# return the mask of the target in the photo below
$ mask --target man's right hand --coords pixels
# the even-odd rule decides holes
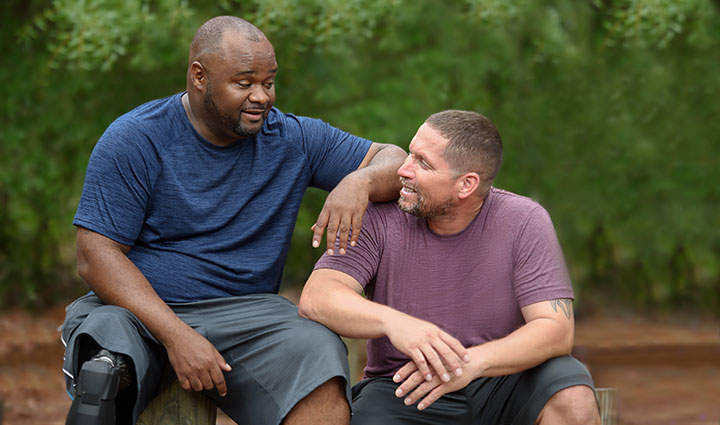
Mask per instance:
[[[176,373],[178,381],[183,389],[198,391],[216,389],[220,396],[226,396],[227,388],[223,373],[231,370],[230,366],[221,355],[209,341],[191,328],[187,327],[180,332],[169,342],[165,344],[170,362]]]
[[[463,366],[470,362],[470,356],[461,342],[432,323],[398,312],[397,316],[392,318],[385,333],[394,347],[406,355],[413,361],[427,381],[433,380],[433,370],[443,382],[449,382],[452,374],[460,377],[463,373]]]

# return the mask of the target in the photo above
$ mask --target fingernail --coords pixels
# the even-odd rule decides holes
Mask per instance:
[[[408,406],[412,404],[412,400],[409,398],[407,398],[404,400],[404,404]]]
[[[450,376],[446,373],[445,372],[442,376],[442,380],[445,382],[448,382],[450,380]]]
[[[395,394],[397,397],[401,397],[403,395],[403,391],[401,389],[397,389],[395,393]]]
[[[344,248],[340,248],[339,253],[340,255],[344,255],[346,252]]]
[[[455,375],[459,377],[460,376],[462,376],[463,372],[464,371],[460,368],[459,368],[455,370]]]
[[[355,241],[351,241],[350,245],[354,247],[356,244],[356,242]]]
[[[312,246],[315,248],[319,247],[319,241],[315,240],[312,242]]]
[[[466,354],[464,357],[464,361],[466,362],[470,362],[471,360],[470,356]]]
[[[423,410],[425,407],[426,406],[422,403],[421,402],[418,406],[419,411],[420,410]]]
[[[332,249],[328,249],[327,253],[331,256],[335,254],[334,253]]]
[[[432,375],[431,374],[427,374],[426,376],[426,380],[429,381],[433,380],[432,379]]]
[[[401,378],[399,374],[397,374],[393,377],[393,381],[396,382],[400,382]]]

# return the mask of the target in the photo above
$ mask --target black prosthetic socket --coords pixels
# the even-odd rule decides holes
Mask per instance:
[[[127,365],[122,356],[115,354],[103,349],[83,364],[80,370],[76,386],[76,395],[67,417],[66,425],[114,425],[116,420],[115,409],[115,401],[118,391],[128,387],[131,382]]]

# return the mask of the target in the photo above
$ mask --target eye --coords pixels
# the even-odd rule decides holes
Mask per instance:
[[[251,84],[249,82],[241,81],[242,82],[237,82],[237,85],[241,88],[245,89],[250,88]]]
[[[269,89],[273,88],[274,84],[274,82],[272,81],[268,82],[266,82],[262,85],[267,89]]]

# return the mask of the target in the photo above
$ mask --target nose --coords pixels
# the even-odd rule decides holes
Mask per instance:
[[[263,86],[258,84],[259,85],[254,85],[249,97],[249,100],[253,103],[266,105],[269,101],[270,97]]]
[[[410,179],[413,177],[412,168],[412,160],[411,155],[408,155],[405,160],[404,162],[398,170],[397,173],[399,176],[405,178]]]

